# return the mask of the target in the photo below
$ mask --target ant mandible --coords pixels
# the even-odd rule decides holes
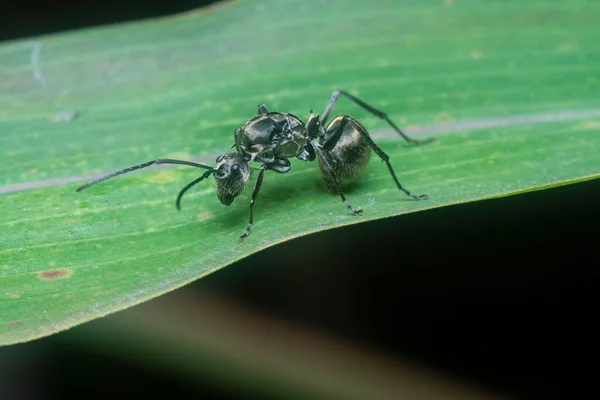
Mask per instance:
[[[181,199],[185,192],[195,185],[213,174],[216,182],[218,197],[222,204],[229,206],[248,184],[251,174],[250,165],[254,162],[262,163],[255,183],[250,202],[250,214],[248,226],[239,239],[243,240],[250,234],[253,224],[254,207],[262,184],[265,170],[269,170],[286,174],[291,168],[290,158],[295,157],[304,161],[313,161],[317,158],[328,190],[338,193],[346,207],[355,215],[361,215],[363,210],[353,208],[342,192],[342,188],[356,180],[365,168],[372,150],[385,162],[397,188],[416,200],[426,199],[427,195],[414,195],[401,185],[389,161],[389,157],[373,140],[364,126],[351,116],[345,115],[337,116],[326,126],[329,115],[340,96],[344,96],[374,115],[388,122],[393,129],[409,143],[420,144],[431,142],[434,138],[423,140],[411,139],[396,126],[385,114],[345,91],[335,90],[321,117],[315,115],[311,110],[306,124],[291,113],[269,112],[264,104],[258,105],[258,114],[249,120],[234,133],[236,151],[218,156],[214,167],[189,161],[170,159],[157,159],[117,171],[80,186],[78,192],[98,183],[119,175],[154,165],[165,164],[180,164],[206,169],[205,173],[185,186],[179,193],[176,200],[176,209],[181,210]]]

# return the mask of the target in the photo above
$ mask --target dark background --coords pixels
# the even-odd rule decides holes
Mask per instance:
[[[574,395],[590,386],[597,377],[598,341],[598,259],[600,179],[550,190],[427,211],[319,233],[267,249],[192,284],[187,288],[231,297],[267,313],[313,326],[397,356],[412,359],[486,386],[515,398],[553,398]],[[155,394],[160,391],[175,397],[195,397],[220,391],[208,383],[187,385],[143,368],[55,341],[44,339],[2,350],[16,354],[24,349],[49,355],[43,369],[48,372],[43,382],[48,388],[46,398],[77,396],[92,387],[97,395],[111,397],[116,393]],[[175,0],[154,4],[119,1],[2,1],[0,5],[0,41],[185,11],[209,2],[194,0]]]
[[[0,3],[0,40],[13,39],[87,27],[161,16],[186,11],[219,2],[215,0],[175,0],[149,1],[93,0],[3,0]]]

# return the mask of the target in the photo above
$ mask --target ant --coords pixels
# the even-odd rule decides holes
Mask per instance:
[[[242,240],[249,236],[253,225],[254,206],[261,188],[265,171],[269,170],[286,174],[291,168],[290,158],[295,157],[304,161],[313,161],[317,159],[328,190],[338,193],[346,207],[355,215],[361,215],[363,210],[353,208],[342,192],[342,188],[356,180],[365,168],[372,150],[385,162],[398,189],[416,200],[427,199],[427,195],[414,195],[401,185],[389,161],[389,157],[373,140],[362,124],[349,115],[336,116],[325,128],[329,115],[340,96],[344,96],[374,115],[388,122],[393,129],[409,143],[422,144],[430,142],[436,138],[430,138],[421,141],[409,138],[390,120],[386,114],[372,107],[356,97],[342,90],[335,90],[321,117],[310,111],[307,123],[290,113],[269,112],[264,104],[258,105],[258,113],[234,133],[236,151],[218,156],[214,167],[189,161],[170,159],[157,159],[117,171],[80,186],[77,192],[110,178],[153,165],[166,164],[177,164],[191,166],[207,170],[202,175],[185,186],[179,193],[176,200],[176,208],[181,210],[181,197],[192,187],[213,174],[216,182],[217,196],[223,205],[229,206],[248,184],[251,173],[250,165],[254,162],[261,163],[250,201],[250,214],[248,226],[239,239]]]

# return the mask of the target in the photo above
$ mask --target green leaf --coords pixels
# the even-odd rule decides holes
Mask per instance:
[[[81,31],[0,45],[0,225],[0,344],[16,343],[44,336],[144,301],[181,286],[266,247],[307,233],[421,210],[541,189],[598,177],[600,173],[600,97],[600,49],[596,35],[600,3],[581,1],[375,1],[317,2],[268,0],[260,2],[237,2],[169,18]],[[233,130],[255,114],[257,103],[304,117],[310,108],[320,112],[335,88],[346,89],[386,113],[410,134],[437,135],[438,141],[425,146],[412,147],[395,135],[387,124],[343,98],[333,112],[354,115],[372,132],[376,141],[389,156],[402,184],[414,193],[428,193],[431,200],[414,202],[396,189],[384,165],[373,159],[360,180],[346,191],[349,202],[365,211],[360,218],[350,214],[336,196],[322,191],[317,164],[295,160],[288,174],[267,173],[257,204],[253,234],[243,243],[236,240],[246,227],[251,186],[228,208],[218,202],[213,181],[200,184],[184,196],[181,213],[173,205],[178,191],[202,172],[188,167],[156,168],[121,176],[76,194],[75,188],[93,176],[164,156],[210,162],[233,145]]]

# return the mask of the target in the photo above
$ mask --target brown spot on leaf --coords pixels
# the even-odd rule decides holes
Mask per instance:
[[[451,115],[447,113],[442,113],[438,115],[437,115],[435,119],[439,122],[449,122],[453,121],[453,119]]]
[[[13,293],[9,293],[7,294],[9,298],[14,299],[18,299],[21,297],[17,294]]]
[[[70,269],[57,269],[53,270],[43,271],[38,274],[39,279],[44,280],[52,280],[65,278],[71,275],[73,271]]]
[[[9,323],[9,326],[18,326],[22,324],[22,322],[20,321],[13,321]]]
[[[150,177],[149,176],[148,180],[159,183],[168,182],[173,179],[172,178],[171,174],[164,172],[160,172]]]
[[[209,212],[207,211],[202,213],[197,216],[197,219],[202,222],[212,217],[212,214]]]

